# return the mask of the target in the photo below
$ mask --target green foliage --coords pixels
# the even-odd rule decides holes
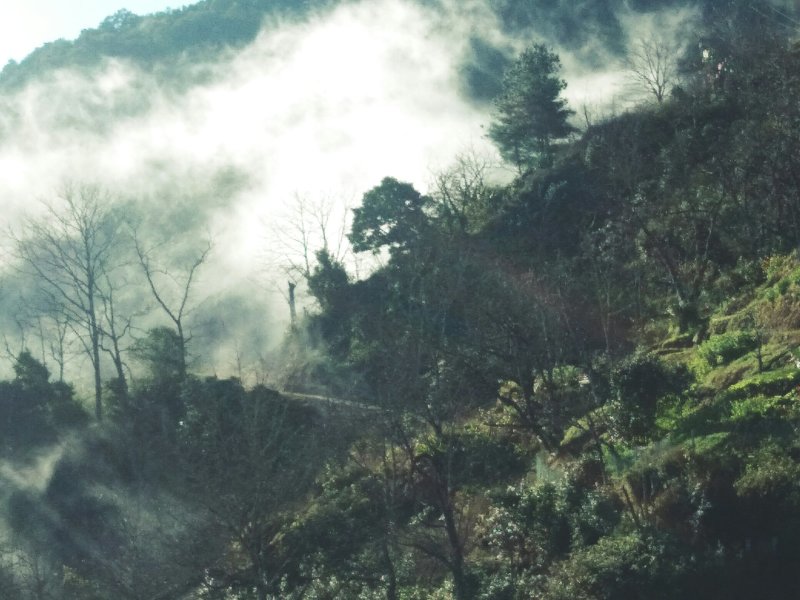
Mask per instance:
[[[571,436],[577,434],[572,422],[585,413],[593,403],[588,380],[581,370],[571,365],[558,365],[534,379],[529,393],[517,383],[509,381],[502,382],[497,394],[501,404],[508,408],[507,415],[510,425],[536,435],[539,442],[549,449],[553,449],[568,438],[567,431],[572,430]],[[578,421],[577,425],[585,429],[588,424],[585,419]]]
[[[45,365],[34,359],[29,351],[24,351],[19,354],[13,367],[15,374],[15,379],[23,388],[35,391],[39,391],[47,387],[50,374]]]
[[[689,332],[684,333],[679,333],[665,340],[661,344],[661,348],[665,350],[669,350],[685,348],[689,348],[693,346],[694,333]]]
[[[575,420],[573,425],[566,429],[564,436],[561,442],[561,447],[565,449],[580,448],[585,448],[590,444],[596,444],[596,436],[605,434],[607,430],[607,416],[605,407],[600,407],[591,411],[584,416]]]
[[[567,122],[573,112],[566,107],[566,102],[560,95],[567,83],[559,77],[561,66],[559,57],[544,45],[536,44],[525,50],[506,75],[503,94],[496,100],[495,118],[489,130],[489,135],[498,147],[503,157],[521,168],[535,160],[541,165],[549,166],[552,161],[552,142],[569,136],[575,129]]]
[[[655,420],[655,424],[660,431],[667,432],[673,431],[679,424],[695,410],[696,406],[684,395],[668,395],[658,400]]]
[[[394,564],[410,565],[396,597],[448,593],[453,555],[443,541],[446,518],[468,531],[477,522],[480,540],[459,538],[471,593],[480,598],[748,598],[777,572],[775,589],[786,589],[794,528],[796,449],[790,444],[797,423],[794,368],[778,368],[798,322],[796,261],[787,254],[797,245],[800,190],[786,156],[797,155],[797,105],[783,101],[799,90],[792,68],[800,63],[800,54],[747,35],[747,51],[699,35],[716,54],[734,61],[709,78],[708,65],[695,65],[701,75],[656,110],[634,110],[590,126],[581,139],[554,152],[554,143],[571,135],[558,58],[544,46],[532,46],[509,71],[490,134],[506,159],[520,166],[520,176],[494,196],[499,205],[465,227],[464,212],[442,209],[445,196],[428,199],[408,185],[388,179],[365,196],[350,237],[357,250],[387,253],[386,263],[360,282],[332,262],[319,272],[320,319],[329,319],[340,362],[364,378],[364,397],[414,413],[402,422],[409,462],[400,468],[413,492],[414,517],[380,530],[377,468],[367,468],[354,478],[344,477],[335,494],[374,528],[373,540],[388,540],[391,529],[415,549],[389,544]],[[341,548],[342,571],[357,573],[356,563],[386,574],[388,568],[363,554],[370,545],[355,535],[357,549]],[[497,399],[492,429],[462,427],[473,407]],[[777,538],[774,554],[763,562],[746,550],[765,531]],[[490,505],[481,505],[482,493],[524,475],[536,482],[490,495]],[[533,474],[521,448],[546,448]],[[759,85],[752,60],[769,56]],[[338,532],[333,507],[320,526]],[[731,27],[742,28],[742,6],[737,5]],[[637,347],[659,348],[662,357],[630,350]],[[423,420],[430,428],[428,436],[415,433]],[[532,4],[519,14],[549,10]],[[693,383],[686,362],[703,380]],[[778,533],[779,518],[788,523],[787,533]]]
[[[145,367],[149,379],[154,383],[165,383],[171,381],[179,381],[185,376],[182,356],[184,351],[181,346],[180,338],[174,329],[167,327],[156,327],[148,331],[145,337],[136,341],[131,350],[131,355]]]
[[[310,490],[322,464],[320,431],[316,430],[313,409],[285,399],[273,390],[260,386],[247,391],[237,380],[189,379],[184,387],[186,414],[180,425],[178,460],[185,475],[183,489],[227,522],[235,524],[242,555],[241,564],[229,565],[226,573],[227,589],[235,593],[256,587],[278,596],[283,586],[297,584],[303,545],[283,543],[295,518],[291,508]],[[250,570],[269,574],[269,581],[252,575]],[[239,568],[251,574],[238,576]]]
[[[791,453],[787,453],[787,449],[774,441],[769,441],[746,459],[743,473],[734,484],[736,490],[739,495],[759,501],[766,499],[781,505],[794,507],[800,503],[800,465],[797,460],[796,449]]]
[[[208,0],[176,9],[141,17],[123,9],[104,19],[97,28],[85,28],[76,41],[59,40],[44,45],[20,62],[7,65],[0,75],[0,86],[19,86],[50,71],[67,67],[94,67],[106,57],[124,58],[145,66],[160,64],[161,70],[173,76],[172,85],[187,78],[184,60],[189,56],[196,60],[214,58],[226,47],[238,48],[253,41],[260,30],[263,19],[269,15],[293,18],[301,15],[310,9],[323,8],[330,0],[308,0],[301,3],[284,0],[242,0],[232,3],[226,0]]]
[[[88,415],[75,398],[73,388],[62,382],[50,383],[48,369],[27,351],[22,351],[14,364],[15,380],[0,382],[0,436],[2,440],[0,452],[8,456],[23,456],[33,450],[46,444],[54,443],[60,433],[85,425],[88,421]]]
[[[800,540],[800,483],[800,464],[796,443],[768,437],[764,442],[745,457],[741,473],[733,485],[740,507],[744,529],[756,540],[770,540],[775,560],[796,555],[796,545]],[[778,546],[784,549],[779,553],[775,552]],[[786,583],[776,582],[778,588]],[[789,575],[793,580],[796,573]]]
[[[454,485],[461,486],[491,486],[508,481],[520,476],[527,465],[524,455],[519,447],[509,438],[487,428],[468,427],[464,430],[449,432],[443,436],[430,435],[422,437],[417,443],[415,453],[419,456],[423,455],[447,465]]]
[[[151,329],[130,351],[144,372],[130,393],[111,382],[116,416],[70,444],[43,482],[7,492],[11,529],[30,546],[43,549],[43,572],[64,573],[61,589],[40,597],[177,597],[187,592],[162,586],[179,563],[191,563],[182,582],[203,582],[210,597],[413,598],[571,599],[796,597],[800,539],[800,451],[797,444],[799,370],[785,364],[800,325],[800,274],[795,253],[800,237],[800,185],[795,174],[800,147],[800,51],[784,43],[774,24],[781,14],[765,3],[701,1],[702,31],[692,32],[684,88],[657,108],[633,108],[593,124],[574,142],[555,145],[573,134],[558,57],[546,45],[533,45],[511,66],[501,90],[496,78],[507,50],[477,37],[470,41],[464,72],[473,93],[484,100],[499,94],[489,136],[521,173],[508,185],[494,187],[466,168],[442,176],[430,197],[391,177],[365,194],[348,236],[355,251],[381,254],[382,264],[359,280],[323,248],[306,282],[318,304],[284,348],[312,341],[314,357],[295,370],[292,382],[372,406],[367,411],[350,402],[333,402],[320,411],[261,386],[249,390],[238,381],[187,376],[178,335],[166,328]],[[6,86],[67,63],[91,67],[105,56],[125,57],[173,75],[184,62],[252,41],[264,14],[304,14],[307,3],[209,0],[191,7],[145,18],[122,10],[74,42],[51,43],[1,76]],[[15,379],[0,383],[0,428],[3,459],[28,465],[85,417],[67,384],[50,382],[46,367],[24,352],[15,363]],[[528,31],[539,22],[553,25],[554,43],[593,48],[584,30],[625,41],[613,9],[619,2],[496,2],[504,27]],[[160,510],[173,502],[203,517],[164,533],[157,553],[135,543],[136,536],[157,539]],[[17,596],[16,580],[0,564],[0,595]],[[655,10],[665,3],[638,0],[626,3],[626,10]],[[477,423],[475,409],[496,405],[490,423]],[[352,429],[367,421],[360,443],[351,444]],[[694,385],[685,363],[704,378]],[[632,349],[657,347],[662,357]],[[180,548],[181,562],[163,548]]]
[[[682,394],[687,388],[690,380],[688,371],[682,366],[675,367],[667,364],[654,355],[638,353],[627,358],[615,366],[611,376],[611,399],[607,405],[607,413],[614,431],[617,436],[637,443],[648,440],[655,432],[656,419],[660,401],[664,401],[665,396]]]
[[[775,396],[785,394],[794,389],[800,382],[800,369],[792,366],[756,374],[733,385],[727,391],[726,396],[731,399],[738,399],[761,395],[766,396]]]
[[[305,510],[286,533],[287,544],[299,548],[310,568],[320,577],[350,582],[363,594],[376,593],[383,587],[376,573],[384,575],[390,566],[385,555],[396,542],[392,538],[392,529],[406,522],[413,513],[413,498],[401,484],[405,481],[401,474],[396,481],[382,473],[351,462],[329,465],[318,480],[318,490]]]
[[[731,402],[730,418],[734,423],[738,421],[745,422],[753,419],[785,416],[788,409],[792,402],[778,396],[767,397],[759,396],[748,397],[740,400],[735,400]]]
[[[698,353],[711,367],[727,364],[757,347],[757,340],[755,336],[752,332],[744,331],[736,331],[713,336],[699,346]]]
[[[685,578],[692,568],[685,551],[675,540],[663,535],[653,534],[642,537],[637,533],[603,538],[595,545],[576,552],[566,561],[560,564],[549,581],[543,597],[547,600],[588,599],[594,600],[639,599],[668,599],[690,597],[684,588]]]
[[[730,440],[730,432],[718,432],[691,438],[689,445],[693,452],[699,455],[713,452],[720,448],[726,447]]]
[[[780,280],[788,278],[799,268],[797,257],[793,255],[783,255],[779,254],[765,257],[762,262],[762,268],[766,277],[766,284],[771,285],[776,284]]]
[[[495,588],[493,595],[487,590],[486,598],[517,598],[530,590],[525,587],[538,579],[556,562],[579,548],[590,546],[612,531],[619,520],[619,513],[614,503],[600,492],[587,490],[562,477],[559,481],[538,482],[529,486],[510,487],[503,494],[496,494],[486,525],[486,543],[499,569],[486,587]]]
[[[144,368],[143,376],[137,380],[133,390],[120,390],[113,385],[118,381],[113,379],[110,386],[109,413],[112,419],[130,438],[131,443],[140,444],[157,455],[169,455],[174,452],[179,424],[185,415],[185,407],[182,387],[186,377],[186,368],[183,358],[183,350],[178,334],[170,327],[157,327],[149,330],[144,337],[135,341],[130,350],[132,358]]]
[[[357,252],[366,251],[378,252],[382,248],[386,246],[396,250],[413,245],[425,232],[428,219],[425,210],[432,200],[422,195],[414,189],[412,185],[388,177],[383,179],[380,185],[367,192],[363,197],[361,206],[353,210],[353,220],[348,238]]]

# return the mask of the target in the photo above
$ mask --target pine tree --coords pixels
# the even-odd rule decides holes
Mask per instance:
[[[558,76],[561,67],[560,58],[543,44],[535,44],[524,51],[505,77],[503,93],[496,102],[495,118],[489,130],[489,137],[495,142],[503,158],[517,165],[521,170],[527,165],[549,166],[552,162],[553,140],[564,139],[576,130],[567,121],[574,112],[567,107],[566,100],[560,97],[567,83]]]

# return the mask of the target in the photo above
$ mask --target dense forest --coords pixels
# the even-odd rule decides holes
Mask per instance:
[[[482,156],[465,153],[424,192],[388,173],[352,208],[346,230],[347,256],[324,231],[318,248],[306,244],[287,297],[290,320],[267,360],[270,376],[258,382],[201,372],[192,360],[199,343],[186,323],[212,243],[183,243],[179,222],[158,239],[149,234],[147,211],[110,203],[101,189],[79,185],[10,232],[18,278],[30,288],[29,342],[13,354],[13,374],[0,384],[0,523],[0,597],[25,600],[444,599],[464,600],[781,599],[800,597],[800,82],[799,25],[785,4],[747,0],[702,3],[678,43],[654,37],[619,48],[638,100],[628,108],[595,115],[569,105],[557,44],[585,48],[583,36],[596,35],[609,50],[620,41],[616,2],[507,2],[494,3],[506,26],[522,30],[535,22],[557,32],[513,55],[474,41],[476,62],[461,71],[475,100],[492,104],[487,134],[512,175],[498,184]],[[73,42],[56,42],[3,71],[0,84],[10,89],[61,60],[84,66],[102,54],[149,61],[175,48],[173,69],[213,47],[248,43],[267,2],[207,2],[149,18],[120,12]],[[65,374],[80,355],[89,384],[71,385]],[[632,11],[678,4],[638,1]]]

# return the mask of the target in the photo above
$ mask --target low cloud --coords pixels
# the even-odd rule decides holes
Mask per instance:
[[[405,1],[350,2],[301,22],[268,21],[255,41],[238,52],[228,51],[216,62],[193,67],[204,72],[203,82],[185,86],[165,86],[158,75],[122,61],[108,59],[99,70],[56,71],[0,102],[0,184],[6,225],[36,209],[36,199],[52,197],[65,181],[94,183],[108,189],[111,195],[137,208],[155,238],[200,240],[210,236],[215,240],[215,253],[203,271],[203,295],[224,295],[262,275],[264,247],[274,243],[269,227],[296,197],[337,199],[350,203],[389,174],[425,190],[433,172],[446,167],[464,149],[495,156],[484,130],[491,118],[490,107],[466,96],[462,79],[464,59],[475,51],[475,36],[510,56],[519,51],[531,38],[509,35],[485,2],[424,4]],[[588,70],[579,55],[560,48],[571,102],[576,109],[583,102],[604,103],[615,88],[620,69],[610,63],[607,71]],[[287,312],[279,295],[253,300],[264,303],[264,313]]]

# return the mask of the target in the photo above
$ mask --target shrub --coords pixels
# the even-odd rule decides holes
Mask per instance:
[[[752,332],[738,331],[711,336],[706,342],[702,343],[698,349],[698,354],[711,366],[718,366],[726,364],[742,356],[757,347],[757,338]]]
[[[740,497],[751,498],[759,502],[771,501],[775,503],[787,503],[792,500],[798,502],[800,489],[800,464],[790,456],[786,448],[772,441],[768,441],[749,457],[745,464],[744,472],[734,484],[735,489]]]
[[[779,417],[785,410],[785,403],[783,399],[775,396],[767,397],[760,395],[758,396],[745,398],[740,400],[735,400],[731,402],[730,418],[733,422],[747,421],[754,418],[761,418],[771,416]]]
[[[727,397],[733,400],[759,395],[772,396],[782,395],[787,393],[800,383],[800,369],[792,366],[756,374],[733,385],[727,390]]]
[[[600,600],[637,599],[646,600],[684,598],[692,597],[681,593],[689,567],[687,557],[672,539],[662,535],[641,537],[637,533],[604,538],[595,545],[574,553],[569,559],[561,563],[548,584],[544,596],[545,600],[560,600],[593,599]]]
[[[797,459],[798,450],[776,440],[768,440],[747,456],[740,476],[733,484],[740,505],[741,525],[748,537],[755,539],[770,540],[782,546],[787,558],[791,555],[796,555],[800,538],[800,465]]]
[[[585,489],[566,479],[555,482],[538,482],[534,485],[511,488],[494,497],[494,505],[487,520],[486,545],[504,565],[510,565],[519,577],[541,574],[555,560],[566,557],[571,550],[596,543],[601,537],[610,533],[619,522],[619,509],[611,499],[598,491]]]
[[[762,262],[762,267],[768,283],[772,284],[780,279],[789,275],[798,268],[798,261],[796,256],[792,255],[775,255],[766,257]]]
[[[671,394],[675,395],[683,392],[689,384],[689,372],[683,367],[671,367],[660,360],[654,355],[637,353],[620,363],[612,372],[611,383],[611,399],[608,405],[608,412],[615,435],[637,443],[647,441],[655,431],[655,423],[659,400]]]

